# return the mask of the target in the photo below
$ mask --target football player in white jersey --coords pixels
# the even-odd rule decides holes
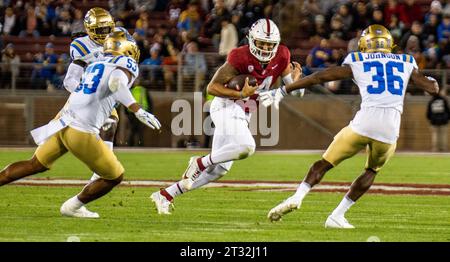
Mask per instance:
[[[72,93],[79,85],[84,71],[88,65],[94,62],[103,60],[103,45],[108,34],[114,31],[118,31],[120,30],[129,33],[124,29],[115,27],[114,19],[108,11],[102,8],[94,7],[87,11],[84,20],[84,26],[86,33],[78,37],[74,37],[70,45],[70,56],[72,61],[68,68],[63,84],[68,91]],[[100,130],[100,136],[109,149],[113,151],[113,145],[119,119],[118,113],[114,107],[110,116],[105,122]],[[100,177],[94,173],[91,178],[92,181]]]
[[[189,164],[181,180],[151,195],[151,199],[154,203],[159,214],[169,214],[174,198],[203,186],[219,179],[229,172],[234,161],[244,159],[252,155],[255,151],[255,142],[248,125],[252,113],[256,108],[256,90],[269,89],[280,77],[284,83],[291,83],[302,75],[300,64],[294,62],[290,64],[290,51],[286,46],[280,43],[281,39],[279,30],[275,23],[269,19],[259,19],[252,26],[249,32],[249,44],[233,49],[228,55],[227,60],[217,71],[207,87],[208,93],[215,96],[211,104],[210,111],[215,128],[211,153],[203,157],[197,156],[191,157]],[[242,74],[251,74],[257,79],[257,85],[250,86],[247,78],[241,91],[231,89],[224,86],[234,77]],[[243,99],[250,99],[244,104]]]
[[[73,92],[78,86],[85,68],[91,63],[102,60],[103,56],[103,44],[108,34],[114,31],[115,25],[113,18],[106,9],[96,7],[89,10],[86,14],[84,20],[84,25],[87,35],[73,39],[70,45],[70,56],[72,60],[67,72],[63,83],[65,88],[70,92]]]
[[[349,53],[341,66],[332,67],[315,73],[286,86],[281,88],[261,93],[260,98],[264,106],[278,105],[282,98],[293,90],[310,87],[316,84],[337,80],[352,78],[359,88],[362,99],[361,108],[347,127],[343,128],[336,136],[320,160],[313,164],[303,181],[298,187],[296,193],[269,211],[268,218],[272,221],[278,221],[284,215],[300,207],[303,199],[313,186],[319,183],[327,171],[338,165],[342,161],[353,156],[365,148],[368,155],[364,171],[352,184],[348,192],[338,206],[328,217],[325,223],[325,227],[336,228],[355,228],[345,218],[346,211],[371,187],[378,172],[394,153],[399,132],[405,92],[410,79],[430,94],[436,94],[439,90],[438,84],[433,78],[423,76],[418,70],[417,64],[411,55],[391,53],[394,45],[392,36],[386,28],[380,25],[372,25],[364,30],[359,41],[359,52]]]
[[[119,30],[115,27],[115,23],[113,18],[107,10],[98,7],[94,7],[87,11],[84,20],[84,25],[87,35],[75,38],[73,40],[70,45],[70,56],[72,61],[68,68],[66,75],[63,82],[64,87],[71,93],[79,86],[83,72],[90,63],[103,60],[103,46],[106,36],[110,33]],[[100,131],[100,136],[108,147],[112,150],[113,148],[113,143],[119,119],[116,109],[113,109],[109,118],[105,122]],[[99,176],[94,173],[91,180],[95,180]]]
[[[139,59],[139,50],[135,42],[130,35],[121,31],[110,33],[104,44],[104,60],[90,64],[83,74],[81,83],[71,94],[66,105],[57,118],[51,121],[46,125],[30,131],[34,140],[39,146],[30,160],[22,161],[11,164],[0,172],[0,186],[7,184],[27,176],[42,172],[47,171],[56,160],[69,151],[101,177],[87,184],[80,193],[66,201],[60,209],[62,215],[66,216],[84,218],[98,218],[99,214],[87,210],[84,205],[105,195],[123,180],[124,168],[113,153],[99,137],[100,130],[105,121],[109,117],[114,106],[118,101],[134,113],[141,122],[154,129],[160,129],[160,124],[156,117],[140,108],[134,99],[129,89],[138,75],[139,68],[135,61]]]

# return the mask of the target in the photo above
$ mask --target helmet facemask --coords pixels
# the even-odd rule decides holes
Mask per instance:
[[[84,19],[84,24],[86,31],[91,39],[97,43],[101,45],[104,43],[105,39],[110,33],[114,31],[115,24],[113,19],[109,12],[101,8],[91,8],[87,13]]]
[[[395,47],[393,38],[389,31],[383,26],[379,25],[372,25],[363,31],[363,32],[358,42],[358,45],[361,52],[372,53],[376,52],[389,53],[393,51],[391,50]]]
[[[262,39],[255,39],[250,34],[248,38],[249,40],[249,45],[250,51],[260,62],[267,63],[276,55],[279,43],[280,42],[272,42],[265,40],[267,39],[260,40]],[[263,49],[265,48],[261,48],[261,46],[267,44],[265,45],[269,45],[273,46],[268,50]]]

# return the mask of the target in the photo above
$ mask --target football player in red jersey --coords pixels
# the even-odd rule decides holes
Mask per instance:
[[[249,44],[233,49],[229,54],[227,60],[216,72],[206,90],[215,97],[210,108],[210,112],[215,128],[211,153],[203,157],[194,156],[190,159],[189,164],[180,181],[151,195],[151,199],[155,204],[159,214],[170,214],[171,205],[174,197],[207,184],[220,178],[230,170],[234,160],[244,159],[253,154],[255,150],[255,142],[248,127],[251,114],[248,106],[253,100],[253,105],[256,105],[257,92],[268,90],[280,76],[285,84],[291,83],[301,77],[301,65],[290,61],[290,53],[287,47],[280,44],[280,32],[275,23],[269,19],[260,19],[251,26],[248,36]],[[258,85],[250,86],[247,78],[241,90],[234,90],[224,86],[234,77],[242,74],[251,74],[257,79]]]

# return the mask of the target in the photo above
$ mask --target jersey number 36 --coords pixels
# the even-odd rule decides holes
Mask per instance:
[[[394,75],[393,68],[396,68],[400,73],[404,73],[404,63],[398,62],[390,61],[384,65],[380,62],[376,61],[369,62],[363,62],[364,72],[370,72],[374,67],[376,70],[376,74],[372,76],[372,80],[378,84],[377,86],[371,85],[367,85],[367,90],[369,94],[382,94],[386,89],[386,85],[388,92],[394,95],[402,95],[403,93],[404,83],[402,77],[397,75]],[[397,89],[395,85],[396,81],[399,84]]]

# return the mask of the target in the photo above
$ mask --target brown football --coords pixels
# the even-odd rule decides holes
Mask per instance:
[[[251,75],[247,74],[241,74],[243,75],[238,75],[234,77],[227,83],[227,87],[235,90],[240,91],[243,87],[244,86],[246,77],[250,78],[249,79],[249,85],[252,86],[256,85],[257,83],[257,81],[255,77]]]

